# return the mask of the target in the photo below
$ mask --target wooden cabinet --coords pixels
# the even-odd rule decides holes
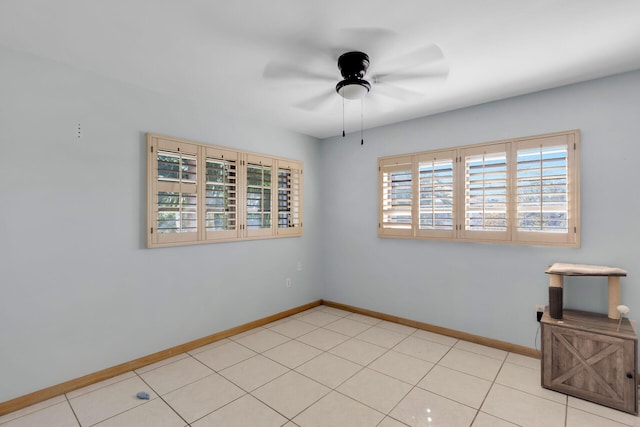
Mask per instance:
[[[546,310],[541,320],[542,336],[542,386],[546,388],[634,414],[638,414],[637,383],[637,337],[628,319],[623,319],[618,332],[618,320],[609,319],[606,315],[573,310],[564,310],[562,319],[552,319]]]

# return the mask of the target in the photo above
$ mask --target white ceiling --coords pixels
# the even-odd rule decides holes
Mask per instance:
[[[410,86],[425,95],[405,103],[375,96],[376,85],[364,102],[364,123],[367,128],[618,73],[640,69],[640,0],[370,0],[366,1],[321,0],[0,0],[0,44],[175,97],[184,97],[200,105],[213,104],[295,131],[322,139],[342,132],[342,99],[336,94],[324,108],[311,111],[294,106],[334,87],[341,77],[336,66],[337,53],[332,58],[324,53],[338,47],[363,50],[371,55],[371,72],[379,64],[433,43],[441,48],[446,60],[436,65],[448,68],[448,77]],[[335,82],[276,82],[263,78],[264,67],[271,62],[293,63],[315,72],[335,74]],[[346,104],[346,132],[360,129],[360,102],[352,101]],[[382,29],[392,34],[383,40],[348,40],[354,29]]]

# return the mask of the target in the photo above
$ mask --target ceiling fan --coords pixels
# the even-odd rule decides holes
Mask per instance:
[[[364,79],[370,63],[369,56],[365,53],[357,51],[342,53],[338,59],[338,67],[344,80],[339,81],[336,86],[336,92],[344,98],[349,99],[361,99],[370,91],[371,85],[368,81]]]
[[[356,100],[366,98],[379,105],[395,101],[402,103],[415,102],[425,97],[424,82],[446,79],[449,71],[441,49],[436,44],[429,44],[416,48],[406,50],[401,54],[393,54],[404,49],[397,42],[397,34],[388,30],[364,28],[343,30],[341,34],[348,43],[340,43],[340,47],[320,48],[315,43],[305,42],[309,46],[303,46],[302,54],[288,62],[271,61],[267,64],[262,75],[265,79],[284,83],[293,87],[295,82],[304,83],[310,92],[319,84],[322,88],[321,93],[306,97],[293,105],[299,108],[314,111],[333,102],[337,99]],[[343,80],[334,72],[328,71],[333,67],[330,63],[336,64]],[[295,93],[304,93],[305,89],[298,86]],[[373,70],[370,76],[366,74]]]

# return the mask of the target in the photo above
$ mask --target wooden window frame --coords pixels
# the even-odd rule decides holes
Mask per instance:
[[[147,137],[147,247],[152,248],[270,238],[303,236],[303,164],[299,161],[205,144],[149,133]],[[269,227],[255,228],[247,226],[249,212],[247,169],[252,163],[271,169],[269,181],[263,183],[263,197],[256,199],[265,218],[270,213]],[[158,150],[167,152],[176,158],[183,153],[188,153],[189,159],[195,158],[195,164],[189,163],[189,169],[185,174],[195,174],[195,180],[181,180],[182,175],[160,178],[158,170]],[[288,207],[295,220],[285,227],[278,224],[278,170],[290,170],[295,177],[287,194]],[[182,227],[182,217],[193,218],[193,206],[195,206],[196,230],[189,232],[159,232],[159,227],[172,227],[171,220]],[[219,165],[226,175],[217,177],[220,181],[207,181],[216,177],[208,174],[207,165]],[[182,205],[176,204],[175,197],[180,201],[183,192],[189,195],[189,212],[183,216]],[[163,189],[177,195],[164,205],[160,205],[159,193]],[[223,216],[222,226],[214,227],[211,221],[216,216]],[[164,208],[170,219],[161,221],[159,213]],[[180,169],[174,173],[181,174],[182,163],[178,162]],[[168,167],[176,168],[170,162]],[[266,192],[268,199],[263,199]],[[220,199],[224,200],[221,208]]]
[[[378,158],[378,236],[385,238],[399,238],[477,242],[580,247],[580,169],[579,165],[580,135],[579,129],[560,132],[416,153]],[[422,226],[420,222],[420,201],[427,191],[436,191],[429,187],[429,179],[421,183],[420,167],[425,162],[446,161],[453,158],[453,196],[448,195],[448,186],[441,181],[441,187],[447,189],[446,200],[453,200],[453,223],[450,228]],[[389,201],[385,179],[387,175],[395,166],[411,171],[411,222],[400,228],[384,220]],[[527,202],[519,202],[518,194],[519,182],[524,180],[518,173],[518,153],[540,147],[539,166],[540,189],[537,194],[534,188]],[[534,203],[540,203],[540,230],[532,230],[531,226],[522,226],[518,221],[519,209],[530,209]],[[492,156],[503,152],[507,161],[502,161],[494,168],[488,166],[483,168],[469,162],[479,156]],[[484,208],[482,218],[489,218],[486,223],[476,220],[474,226],[470,221],[470,203],[480,203],[489,211],[494,210],[492,215],[484,216]],[[553,164],[545,163],[553,150],[562,152]],[[502,229],[491,227],[504,213],[506,220]],[[470,170],[476,172],[486,169],[486,174],[475,174],[479,179],[471,180]],[[558,195],[559,202],[546,202],[552,193]],[[480,197],[472,187],[485,189]],[[559,177],[546,176],[557,172]],[[482,224],[488,224],[484,230]]]

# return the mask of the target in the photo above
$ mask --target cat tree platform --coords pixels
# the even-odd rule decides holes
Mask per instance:
[[[628,272],[620,268],[602,266],[577,264],[555,263],[544,272],[550,275],[550,288],[563,288],[563,280],[564,276],[606,276],[608,279],[608,318],[616,320],[620,318],[620,314],[617,309],[620,304],[620,277],[626,277]]]

